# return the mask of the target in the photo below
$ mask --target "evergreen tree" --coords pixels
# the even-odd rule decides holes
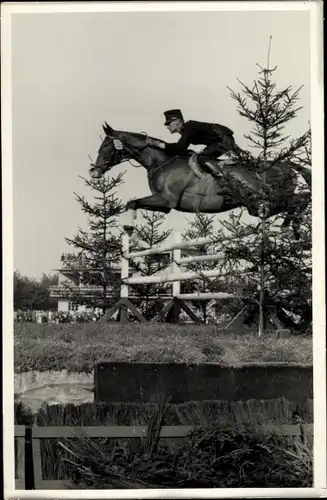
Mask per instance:
[[[136,225],[134,232],[134,237],[131,241],[131,251],[147,249],[163,244],[170,235],[173,229],[166,230],[162,228],[166,215],[159,212],[147,211],[141,211],[142,221]],[[163,301],[159,296],[171,294],[171,284],[167,283],[161,284],[154,284],[136,285],[130,286],[130,295],[134,296],[135,305],[139,308],[144,316],[148,319],[154,317],[163,306]],[[143,257],[139,259],[130,259],[130,267],[141,276],[150,276],[160,272],[169,267],[170,259],[169,253],[165,254],[151,255]],[[132,243],[135,238],[136,243]]]
[[[258,313],[258,303],[261,322],[261,331],[263,327],[263,314],[273,310],[279,319],[285,324],[299,330],[307,329],[311,319],[311,208],[309,204],[301,224],[300,240],[295,241],[292,235],[280,231],[281,215],[267,219],[262,213],[261,224],[253,223],[236,222],[234,213],[230,217],[230,221],[221,222],[227,232],[235,236],[235,244],[228,247],[227,258],[235,267],[235,271],[242,274],[243,289],[249,300],[255,299],[257,305],[253,307],[254,315]],[[278,91],[272,77],[277,68],[269,69],[269,55],[266,69],[259,66],[259,76],[251,88],[240,81],[242,93],[237,93],[230,89],[232,98],[236,100],[238,113],[247,119],[253,126],[252,132],[243,136],[249,141],[249,150],[237,149],[228,156],[252,170],[261,170],[262,178],[262,200],[266,203],[273,203],[273,191],[281,186],[275,186],[269,191],[266,186],[264,170],[275,164],[285,161],[291,161],[304,167],[311,166],[311,134],[310,129],[297,138],[291,138],[285,134],[285,126],[296,117],[301,107],[297,105],[301,88],[293,91],[291,86]],[[309,177],[303,169],[303,177],[308,184],[303,183],[298,189],[308,192]],[[255,238],[242,240],[241,233],[250,230]],[[302,318],[297,325],[293,318],[300,312]]]
[[[311,234],[310,215],[309,213],[302,228],[303,237],[301,242],[291,240],[283,234],[277,224],[268,226],[265,231],[264,276],[264,287],[265,294],[264,311],[268,317],[273,318],[275,326],[286,326],[297,332],[307,331],[311,321]],[[242,300],[233,302],[231,309],[231,316],[246,306],[247,310],[246,321],[250,326],[259,316],[259,292],[261,285],[261,275],[260,268],[262,260],[261,231],[257,223],[244,221],[239,213],[230,214],[229,219],[221,222],[222,228],[216,238],[218,250],[224,252],[225,256],[222,273],[224,280],[223,287],[226,291],[237,294]]]
[[[79,228],[77,234],[71,238],[65,238],[66,242],[78,251],[69,262],[69,266],[73,271],[82,266],[90,270],[84,278],[84,284],[87,286],[94,285],[92,296],[86,298],[84,293],[75,293],[70,297],[75,302],[95,307],[100,307],[104,310],[115,302],[119,296],[120,281],[117,277],[114,266],[120,263],[121,251],[120,230],[118,224],[118,218],[126,208],[117,196],[116,190],[123,182],[123,173],[115,177],[95,179],[88,179],[82,178],[93,194],[93,198],[90,202],[84,197],[75,193],[76,200],[80,205],[82,210],[88,217],[88,230]]]
[[[183,239],[188,240],[212,236],[212,243],[199,246],[193,249],[183,250],[182,257],[203,256],[211,253],[215,253],[216,244],[215,239],[215,231],[214,224],[215,216],[201,213],[197,213],[189,222],[189,227],[183,232]],[[186,294],[215,292],[220,291],[219,279],[207,278],[202,275],[203,271],[212,270],[219,267],[218,261],[206,261],[202,262],[191,262],[184,265],[182,270],[189,271],[193,271],[198,273],[198,279],[186,281],[181,283],[181,293],[188,293]],[[210,309],[210,302],[206,300],[192,302],[191,308],[195,309],[197,314],[200,315],[204,323],[207,323]]]

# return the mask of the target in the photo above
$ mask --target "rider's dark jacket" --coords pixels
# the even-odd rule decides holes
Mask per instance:
[[[177,155],[187,150],[190,145],[209,145],[218,142],[222,142],[224,136],[233,136],[233,132],[229,128],[222,125],[191,120],[184,123],[184,124],[179,141],[175,143],[165,143],[165,151],[170,155]]]

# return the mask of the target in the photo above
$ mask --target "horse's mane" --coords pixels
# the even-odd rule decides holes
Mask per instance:
[[[117,131],[118,137],[121,136],[132,136],[132,137],[140,140],[144,140],[147,138],[148,138],[159,141],[166,143],[161,139],[159,139],[155,137],[150,136],[146,133],[141,133],[125,131]]]

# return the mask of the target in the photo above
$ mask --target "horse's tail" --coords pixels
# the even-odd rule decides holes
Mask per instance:
[[[298,164],[291,162],[291,164],[292,168],[296,171],[302,176],[309,187],[311,188],[312,184],[312,180],[311,171],[310,169]]]

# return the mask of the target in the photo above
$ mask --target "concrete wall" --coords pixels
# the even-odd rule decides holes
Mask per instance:
[[[246,365],[239,367],[225,367],[213,364],[192,365],[180,364],[101,363],[95,367],[95,400],[111,402],[152,402],[170,397],[172,403],[181,403],[189,401],[219,400],[234,401],[246,401],[252,399],[273,399],[281,397],[299,403],[305,399],[313,397],[313,378],[312,367],[296,366],[281,364]]]
[[[58,372],[28,372],[15,375],[15,400],[25,402],[35,413],[44,401],[49,404],[76,404],[95,401],[144,403],[153,402],[170,397],[173,403],[210,400],[243,401],[254,399],[273,399],[282,397],[300,404],[302,400],[313,398],[312,367],[293,366],[272,364],[252,365],[234,368],[216,365],[156,364],[122,363],[104,363],[96,366],[95,374]],[[96,382],[95,393],[93,389]]]

